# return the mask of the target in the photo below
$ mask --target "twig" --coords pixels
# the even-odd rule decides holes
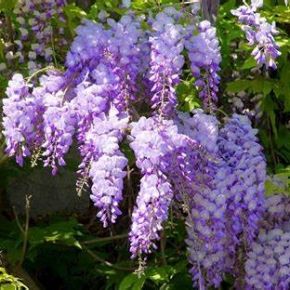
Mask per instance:
[[[223,110],[219,108],[215,108],[215,111],[222,113],[225,117],[229,117],[229,115]]]
[[[129,168],[131,167],[128,164],[127,169],[127,182],[130,194],[128,198],[128,208],[129,216],[131,216],[132,212],[131,213],[132,209],[132,199],[134,195],[134,190],[132,185],[131,174],[134,170]]]
[[[0,166],[6,162],[9,158],[7,155],[4,155],[0,160]]]
[[[277,165],[277,162],[274,149],[273,135],[272,130],[273,132],[273,128],[272,128],[270,119],[268,116],[267,120],[267,124],[269,129],[269,133],[270,147],[271,155],[274,165],[275,169]]]
[[[86,245],[98,243],[107,242],[115,240],[124,239],[128,237],[128,234],[122,234],[118,235],[110,237],[106,237],[94,239],[82,242],[82,244]]]
[[[12,24],[11,16],[7,16],[6,14],[6,22],[7,28],[9,39],[9,40],[12,44],[14,41],[13,29]]]
[[[155,0],[155,2],[159,10],[161,10],[161,4],[159,0]]]
[[[59,65],[57,64],[56,53],[54,40],[53,33],[53,29],[52,27],[51,36],[51,42],[53,53],[53,57],[55,66]]]
[[[53,66],[48,66],[43,68],[39,70],[38,70],[31,75],[31,76],[27,78],[27,83],[30,83],[32,79],[40,73],[44,72],[51,69],[57,69]]]
[[[13,215],[14,213],[16,223],[19,229],[22,233],[23,234],[24,234],[24,230],[19,220],[18,215],[14,206],[12,207]]]
[[[134,268],[130,268],[118,266],[111,263],[100,257],[95,253],[82,244],[81,243],[82,248],[95,260],[106,265],[107,266],[113,268],[117,270],[127,271],[131,272],[135,270]]]
[[[160,235],[160,246],[162,261],[163,265],[167,265],[166,257],[165,252],[166,240],[166,236],[164,230],[163,230]]]
[[[24,230],[23,235],[23,245],[22,250],[21,257],[19,261],[18,266],[20,266],[23,264],[27,248],[28,238],[29,225],[30,209],[30,201],[32,196],[30,195],[26,195],[26,208],[25,206],[26,212],[26,217]]]

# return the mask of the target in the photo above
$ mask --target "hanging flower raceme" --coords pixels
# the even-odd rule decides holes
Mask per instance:
[[[184,62],[184,58],[181,53],[182,53],[184,46],[183,36],[184,34],[184,28],[180,25],[176,23],[175,16],[174,18],[171,13],[160,12],[156,17],[152,25],[153,31],[154,31],[149,40],[151,44],[151,56],[149,78],[152,83],[152,91],[153,95],[151,99],[151,103],[152,107],[157,113],[166,117],[170,117],[174,114],[177,103],[177,96],[174,88],[179,82],[181,72]]]
[[[119,111],[130,110],[130,103],[137,100],[137,91],[138,87],[137,81],[141,70],[142,62],[141,64],[143,51],[141,49],[141,37],[143,37],[143,32],[141,29],[141,25],[139,20],[134,18],[132,15],[124,15],[119,22],[109,19],[108,22],[111,27],[113,35],[108,48],[108,53],[111,53],[111,57],[108,60],[108,65],[111,66],[116,77],[116,83],[114,89],[115,94],[112,98],[112,101]]]
[[[265,212],[264,217],[261,222],[263,228],[267,229],[271,229],[278,225],[278,226],[282,224],[284,222],[286,222],[290,220],[290,199],[288,196],[281,194],[276,194],[272,196],[271,196],[266,199],[265,204],[266,209]]]
[[[18,164],[22,166],[23,164],[23,158],[31,155],[35,147],[39,143],[36,125],[40,114],[42,114],[40,100],[29,92],[29,87],[28,85],[20,74],[15,74],[9,82],[6,92],[7,98],[3,100],[3,115],[4,113],[3,124],[4,129],[3,134],[6,139],[6,153],[10,156],[15,156]]]
[[[136,100],[137,85],[137,81],[141,68],[141,51],[139,46],[140,39],[143,33],[140,27],[140,22],[136,20],[130,15],[124,15],[118,23],[112,19],[108,19],[109,28],[105,29],[103,25],[94,23],[91,21],[84,21],[82,25],[77,28],[77,35],[68,54],[66,62],[68,69],[67,73],[68,77],[76,78],[75,83],[79,84],[83,82],[91,82],[94,84],[104,84],[103,92],[99,91],[99,94],[109,99],[119,111],[128,110],[131,101]]]
[[[65,99],[65,91],[59,91],[53,94],[47,93],[44,97],[44,102],[45,112],[43,116],[43,126],[45,142],[42,146],[44,149],[43,155],[45,158],[44,162],[44,166],[48,166],[52,168],[52,173],[54,176],[57,172],[59,166],[65,166],[64,156],[69,150],[72,144],[75,131],[76,122],[76,118],[71,106]]]
[[[91,127],[84,135],[84,143],[82,147],[83,161],[79,168],[86,166],[88,174],[92,182],[92,191],[91,198],[95,205],[99,210],[97,215],[100,219],[105,227],[110,223],[114,223],[116,219],[121,213],[119,209],[119,203],[122,199],[123,179],[126,174],[125,168],[127,164],[127,160],[124,155],[120,150],[119,145],[123,137],[128,121],[127,115],[119,116],[116,108],[112,107],[107,114],[102,113],[94,117]]]
[[[261,230],[257,239],[253,244],[250,251],[247,254],[247,259],[245,265],[245,273],[246,271],[245,279],[246,285],[245,289],[262,289],[269,290],[276,289],[287,290],[290,286],[290,252],[289,248],[290,240],[290,226],[289,221],[284,227],[279,227],[268,230]]]
[[[264,156],[262,152],[262,148],[259,144],[256,136],[257,130],[253,129],[248,118],[240,115],[234,114],[220,131],[218,144],[221,156],[228,165],[230,170],[227,176],[228,180],[233,184],[229,187],[230,193],[228,203],[227,216],[227,220],[230,224],[230,236],[233,240],[228,239],[230,247],[236,244],[243,243],[246,248],[250,246],[257,233],[259,223],[264,211],[264,185],[266,177],[266,165]]]
[[[177,128],[172,121],[163,121],[153,117],[149,118],[141,117],[138,122],[132,124],[132,128],[131,135],[132,141],[130,145],[134,152],[136,157],[136,166],[140,169],[142,174],[140,191],[137,197],[136,204],[132,216],[132,224],[129,236],[130,242],[130,251],[133,257],[151,252],[151,248],[155,248],[155,241],[159,239],[159,233],[162,228],[162,223],[167,220],[169,206],[173,197],[173,192],[172,187],[166,174],[167,172],[170,159],[166,158],[172,149],[171,140],[177,133]]]
[[[16,17],[16,21],[19,25],[20,39],[15,40],[18,50],[14,57],[18,57],[20,62],[24,62],[28,58],[28,68],[31,73],[42,67],[42,64],[36,59],[39,57],[44,58],[47,63],[52,63],[54,50],[59,45],[66,45],[66,41],[64,37],[64,28],[59,25],[56,29],[53,29],[51,22],[51,18],[56,17],[61,22],[65,22],[63,9],[66,4],[66,0],[47,0],[43,1],[35,0],[19,0],[14,10]],[[30,51],[25,55],[24,47],[29,46]],[[52,39],[54,39],[56,35],[59,36],[55,42],[52,47]]]
[[[245,264],[245,281],[248,289],[255,289],[255,287],[262,289],[278,289],[285,290],[290,288],[290,252],[289,248],[290,242],[290,197],[280,194],[275,194],[275,195],[268,197],[265,204],[266,210],[262,222],[262,226],[258,236],[247,255],[247,258]]]
[[[179,132],[197,141],[201,145],[205,147],[208,151],[212,153],[217,153],[218,149],[217,142],[219,132],[218,127],[218,121],[216,117],[212,115],[206,114],[200,109],[198,109],[193,112],[195,115],[191,116],[187,113],[179,112],[176,120]]]
[[[84,20],[80,26],[76,30],[77,35],[74,40],[71,46],[66,58],[67,76],[69,77],[73,76],[77,80],[73,81],[77,84],[88,78],[90,73],[97,68],[100,63],[100,60],[104,57],[108,57],[106,48],[108,47],[108,42],[112,34],[111,30],[105,30],[102,24],[92,22],[88,20]]]
[[[277,68],[276,61],[277,57],[281,54],[279,50],[279,47],[274,39],[274,35],[278,34],[274,22],[271,24],[267,22],[265,18],[261,17],[259,13],[256,12],[258,8],[263,5],[263,1],[252,1],[250,6],[244,5],[238,8],[239,9],[232,10],[232,14],[236,16],[241,24],[241,29],[245,32],[249,45],[255,46],[254,50],[252,51],[252,55],[260,66],[264,65],[275,69]]]
[[[175,187],[182,199],[187,211],[187,221],[186,219],[188,237],[186,241],[188,246],[189,257],[189,261],[192,265],[191,272],[194,284],[203,290],[212,285],[218,287],[222,281],[225,270],[225,261],[227,254],[227,249],[225,248],[226,232],[225,214],[227,205],[228,191],[226,187],[225,177],[227,174],[227,165],[217,157],[217,149],[218,123],[217,119],[198,110],[193,117],[191,117],[179,114],[180,121],[179,130],[189,136],[184,143],[187,146],[181,146],[175,152],[175,161],[170,171],[176,172],[172,179],[175,183]]]
[[[216,29],[212,27],[209,21],[203,21],[199,23],[198,28],[198,34],[190,36],[185,43],[186,48],[188,51],[189,58],[191,62],[191,70],[193,75],[196,79],[195,84],[199,90],[199,95],[206,109],[210,108],[217,102],[218,98],[217,96],[220,79],[218,73],[220,69],[220,65],[221,59],[219,43],[216,34]],[[191,29],[188,33],[192,34]]]
[[[198,168],[199,176],[195,175],[195,186],[191,191],[187,191],[189,195],[189,204],[190,212],[187,219],[187,229],[188,237],[186,241],[188,246],[189,256],[189,260],[192,266],[190,271],[195,285],[203,285],[207,287],[212,286],[219,287],[226,272],[226,261],[227,255],[226,241],[227,237],[225,216],[227,204],[228,192],[224,178],[227,174],[227,167],[221,160],[219,165],[208,162],[204,165],[205,169],[201,176],[202,169]],[[199,157],[195,161],[195,167],[203,165]]]

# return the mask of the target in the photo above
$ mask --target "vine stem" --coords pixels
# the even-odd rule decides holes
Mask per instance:
[[[43,68],[39,70],[38,70],[31,75],[31,76],[27,78],[27,83],[30,83],[32,79],[40,73],[44,72],[51,69],[55,69],[55,67],[53,66],[48,66]]]
[[[32,196],[30,195],[26,195],[26,203],[25,208],[26,216],[24,228],[23,225],[22,227],[16,213],[16,221],[23,235],[23,243],[21,255],[18,265],[19,266],[21,266],[23,263],[25,258],[26,250],[27,252],[28,236],[29,227],[30,209],[30,201]]]
[[[165,256],[166,241],[166,237],[164,229],[161,233],[160,246],[162,261],[163,265],[167,265],[166,254]]]
[[[4,164],[9,158],[7,155],[4,155],[0,160],[0,166]]]
[[[6,16],[6,21],[7,29],[9,37],[9,41],[13,43],[14,41],[13,29],[12,24],[11,16],[9,15]]]
[[[121,235],[116,235],[111,237],[107,237],[99,238],[94,239],[82,242],[83,245],[88,245],[97,243],[108,242],[116,240],[124,239],[128,237],[128,234],[119,234]]]
[[[228,118],[229,116],[225,111],[219,108],[215,108],[215,111],[222,113],[224,116]]]
[[[128,271],[131,272],[135,270],[133,268],[129,268],[116,265],[113,264],[100,257],[95,253],[91,250],[82,244],[81,243],[82,248],[95,260],[104,264],[107,266],[108,266],[117,270],[126,271]]]

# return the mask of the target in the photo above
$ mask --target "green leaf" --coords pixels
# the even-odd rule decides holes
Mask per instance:
[[[241,69],[249,69],[255,67],[256,67],[257,64],[255,59],[252,57],[251,57],[247,59],[242,66]]]
[[[233,93],[237,93],[241,91],[247,90],[251,85],[251,81],[247,80],[236,80],[232,82],[228,82],[226,90],[229,92]]]
[[[81,20],[87,16],[86,12],[74,4],[69,4],[64,7],[64,12],[67,17],[67,24],[70,31],[72,35],[74,35],[74,31],[76,27],[80,24]]]
[[[125,155],[127,157],[129,166],[133,166],[135,163],[136,159],[134,153],[131,148],[127,143],[122,143],[121,146],[121,150]]]
[[[229,0],[224,3],[226,4],[223,4],[220,8],[223,12],[227,13],[231,13],[229,12],[236,7],[236,0]]]
[[[169,288],[167,289],[172,290],[188,289],[192,289],[192,282],[191,278],[187,272],[186,270],[185,272],[179,273],[173,277],[169,284]]]
[[[78,248],[82,248],[76,237],[80,235],[78,229],[78,222],[72,218],[67,221],[61,221],[53,223],[48,226],[44,227],[39,226],[30,228],[28,239],[31,247],[35,247],[46,242],[53,243],[60,243],[69,246],[73,246]]]
[[[245,91],[248,90],[249,92],[258,93],[262,93],[266,96],[267,95],[275,88],[276,84],[275,80],[267,80],[262,77],[257,77],[256,79],[252,80],[246,80],[242,79],[240,80],[236,80],[227,84],[227,86],[226,90],[229,92],[233,93],[237,93],[241,91]]]
[[[12,11],[14,8],[18,0],[0,0],[0,11],[7,12]]]
[[[181,111],[189,112],[195,109],[200,107],[200,101],[196,93],[197,92],[194,88],[194,83],[195,79],[191,78],[190,80],[186,80],[181,82],[177,87],[176,90],[179,101]]]
[[[276,142],[279,149],[280,148],[285,147],[290,149],[290,141],[289,143],[290,137],[290,130],[284,126],[280,126],[278,132],[278,137]]]
[[[4,284],[0,283],[3,285],[0,285],[0,289],[3,290],[17,290],[17,286],[13,284],[8,283],[10,284]]]
[[[146,279],[144,278],[146,277],[141,277],[133,284],[132,289],[133,290],[140,290],[142,289]]]
[[[145,275],[143,275],[140,277],[138,277],[138,275],[134,273],[132,273],[124,277],[124,278],[120,284],[118,289],[121,290],[141,290],[144,284],[146,279]]]
[[[279,193],[282,194],[286,194],[290,195],[289,186],[290,188],[290,169],[289,171],[285,170],[284,172],[278,173],[273,176],[276,180],[279,180],[279,182],[273,183],[270,179],[266,180],[265,185],[265,194],[268,196]]]
[[[3,289],[6,290],[16,289],[16,290],[20,289],[24,290],[28,290],[28,287],[21,282],[20,279],[17,278],[12,275],[8,274],[5,269],[6,268],[0,267],[0,289],[3,290]]]
[[[174,272],[173,268],[170,266],[166,266],[162,267],[158,267],[150,268],[146,271],[146,277],[152,280],[153,281],[158,282],[165,281],[169,280],[170,275]]]

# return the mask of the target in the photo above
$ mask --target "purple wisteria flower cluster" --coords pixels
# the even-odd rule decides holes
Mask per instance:
[[[184,61],[183,55],[181,54],[184,48],[184,27],[176,22],[175,20],[178,16],[177,11],[167,10],[162,13],[159,13],[152,25],[153,33],[149,40],[151,47],[151,61],[150,63],[151,67],[149,73],[149,78],[153,85],[151,90],[154,96],[151,99],[152,109],[156,110],[159,115],[170,116],[173,114],[177,105],[177,99],[174,87],[178,84]]]
[[[289,289],[290,283],[290,217],[290,199],[288,195],[276,194],[275,195],[268,197],[265,204],[266,208],[260,231],[258,236],[247,255],[245,266],[245,289],[278,289],[285,290]]]
[[[280,54],[279,47],[274,39],[274,35],[278,34],[276,27],[274,22],[271,24],[267,22],[265,18],[261,17],[260,13],[257,13],[257,9],[263,6],[263,1],[252,0],[250,5],[244,5],[239,7],[238,9],[232,10],[232,14],[236,16],[241,25],[243,31],[244,31],[249,44],[250,46],[255,46],[252,52],[252,55],[260,66],[265,65],[266,67],[270,67],[276,69],[276,59]]]
[[[206,20],[199,23],[197,29],[199,33],[196,35],[191,35],[188,39],[185,44],[188,50],[189,54],[189,58],[191,62],[191,70],[193,75],[196,79],[195,84],[200,90],[199,95],[203,102],[205,108],[210,108],[217,102],[218,98],[218,89],[220,80],[218,73],[220,69],[220,65],[221,59],[219,43],[216,34],[216,28],[212,27],[211,23]]]
[[[121,212],[119,208],[119,204],[122,199],[123,183],[123,179],[127,173],[124,169],[127,167],[127,159],[120,150],[119,143],[123,138],[122,132],[128,126],[128,120],[127,116],[118,116],[118,110],[113,106],[108,113],[108,115],[102,114],[95,118],[91,127],[85,137],[85,147],[91,155],[91,159],[89,165],[89,174],[92,181],[92,191],[91,198],[97,208],[100,209],[97,215],[103,223],[105,228],[109,223],[114,223]]]
[[[162,228],[162,223],[167,220],[169,207],[173,197],[173,190],[167,175],[166,175],[170,161],[168,157],[172,149],[172,140],[178,133],[177,128],[172,121],[164,120],[160,121],[155,117],[148,118],[141,117],[139,121],[132,124],[132,128],[131,135],[132,141],[130,145],[134,152],[136,157],[136,166],[140,169],[143,176],[140,182],[140,191],[137,197],[136,206],[132,215],[132,225],[129,237],[130,239],[130,250],[133,257],[142,254],[150,252],[151,248],[155,246],[154,242],[159,239],[159,233]]]
[[[9,82],[6,92],[8,98],[3,100],[3,112],[4,116],[3,121],[3,125],[4,129],[3,134],[6,138],[6,152],[11,156],[15,156],[18,164],[22,166],[23,164],[23,158],[31,155],[30,147],[33,143],[35,134],[34,127],[34,120],[35,114],[33,106],[33,102],[29,103],[29,89],[23,78],[23,76],[19,74],[15,74]]]
[[[254,246],[262,242],[261,229],[271,236],[266,239],[269,245],[275,242],[282,249],[280,253],[288,253],[284,245],[286,226],[281,227],[279,235],[271,235],[271,229],[286,221],[284,216],[278,216],[277,207],[289,212],[288,206],[282,206],[284,199],[276,197],[264,201],[264,184],[266,177],[266,162],[254,128],[247,117],[235,114],[224,121],[218,118],[211,109],[217,102],[221,56],[215,29],[208,21],[202,21],[194,25],[185,21],[184,15],[172,8],[168,8],[147,20],[129,11],[117,21],[109,18],[105,24],[84,20],[76,30],[76,36],[67,55],[64,71],[52,70],[41,76],[34,86],[20,74],[15,74],[9,83],[3,103],[3,133],[6,138],[6,153],[10,156],[15,156],[18,164],[24,166],[24,158],[31,156],[34,162],[39,158],[56,174],[61,166],[66,166],[65,156],[74,145],[78,148],[81,159],[78,169],[77,192],[90,188],[90,197],[97,210],[97,216],[105,227],[116,222],[122,211],[123,194],[127,174],[133,170],[138,177],[136,200],[132,215],[132,223],[129,233],[130,251],[132,258],[144,259],[155,249],[172,205],[186,221],[188,257],[193,284],[201,289],[220,286],[227,273],[237,276],[237,266],[245,267],[240,254],[244,253],[245,257],[253,257]],[[205,107],[189,113],[179,112],[176,88],[181,79],[184,67],[190,67],[200,90],[200,97]],[[275,263],[278,272],[270,282],[279,281],[280,285],[287,285],[285,265],[275,253],[270,253],[280,264]],[[254,262],[246,262],[244,282],[251,287],[253,281],[248,271]],[[267,224],[261,223],[264,216],[269,216]],[[189,56],[189,63],[186,63],[186,52]],[[258,275],[254,277],[262,283]]]
[[[220,131],[218,143],[221,156],[227,164],[230,170],[230,174],[227,178],[233,182],[230,189],[230,196],[229,213],[231,217],[230,221],[231,223],[230,227],[232,232],[232,245],[243,242],[245,247],[250,246],[255,236],[258,229],[258,225],[264,210],[264,184],[266,177],[266,163],[262,152],[262,148],[256,136],[257,130],[252,128],[248,117],[235,114],[233,116]]]
[[[15,36],[11,35],[13,41],[5,56],[7,64],[14,63],[26,64],[30,74],[43,67],[43,59],[47,65],[53,64],[54,59],[54,50],[60,47],[60,46],[65,47],[67,42],[64,36],[64,28],[65,18],[63,9],[66,4],[66,0],[18,0],[14,9],[14,13],[16,17],[11,25],[11,29],[15,29]],[[53,19],[58,19],[59,23],[56,25],[51,24]],[[13,31],[9,33],[13,34]],[[3,64],[7,68],[6,64]]]

